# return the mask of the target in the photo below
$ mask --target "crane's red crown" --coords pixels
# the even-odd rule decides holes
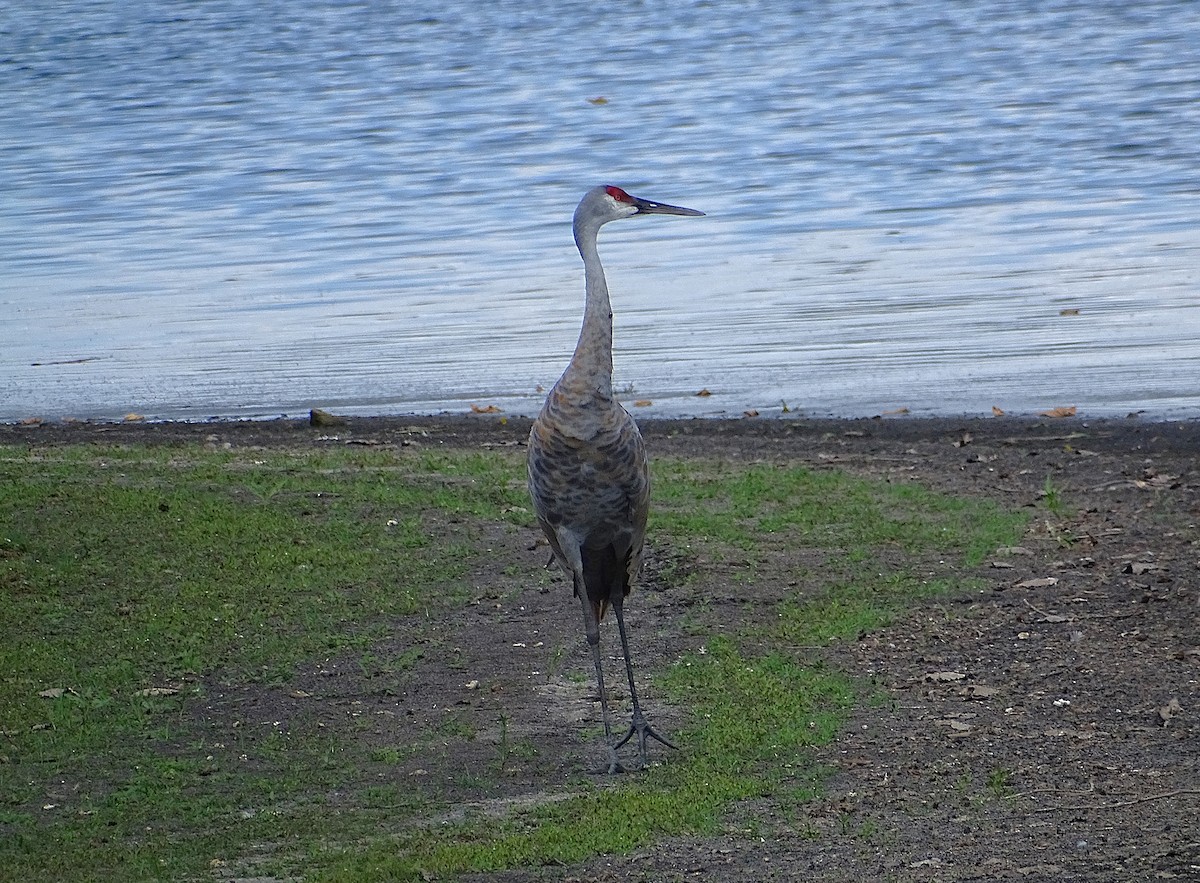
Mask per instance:
[[[605,189],[607,194],[619,202],[629,203],[633,203],[633,197],[619,187],[608,185]]]

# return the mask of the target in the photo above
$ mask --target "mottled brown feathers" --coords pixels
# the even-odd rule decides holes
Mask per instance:
[[[573,573],[571,554],[563,545],[577,543],[587,595],[603,611],[615,593],[624,598],[640,571],[649,497],[649,480],[645,448],[635,423],[620,405],[610,400],[607,407],[586,408],[552,393],[531,430],[529,444],[529,488],[536,515],[551,544],[559,565],[569,574]],[[588,426],[588,433],[581,437],[570,428]]]

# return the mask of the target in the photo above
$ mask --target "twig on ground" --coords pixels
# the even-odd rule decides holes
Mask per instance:
[[[1031,603],[1027,598],[1022,598],[1023,601],[1027,607],[1044,617],[1049,617],[1051,614]],[[1069,617],[1067,621],[1071,621]]]
[[[1105,804],[1038,807],[1035,811],[1041,813],[1059,811],[1102,810],[1122,808],[1142,803],[1186,795],[1200,795],[1200,789],[1192,788],[1185,788]]]

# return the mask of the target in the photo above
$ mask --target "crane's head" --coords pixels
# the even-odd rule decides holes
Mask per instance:
[[[608,185],[600,185],[592,189],[584,196],[575,213],[575,224],[577,229],[586,225],[597,228],[610,221],[641,214],[665,214],[685,216],[704,216],[703,212],[691,209],[643,199],[631,195],[619,187]]]

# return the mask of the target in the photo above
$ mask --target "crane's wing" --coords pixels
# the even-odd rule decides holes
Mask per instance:
[[[592,420],[587,433],[576,433],[549,402],[531,429],[528,458],[529,488],[535,512],[559,563],[567,573],[604,572],[619,580],[623,595],[640,572],[649,499],[649,475],[645,446],[633,419],[618,405],[599,420]],[[606,576],[604,597],[616,588]],[[593,589],[592,580],[587,580],[590,596]],[[585,569],[585,559],[595,565]]]

